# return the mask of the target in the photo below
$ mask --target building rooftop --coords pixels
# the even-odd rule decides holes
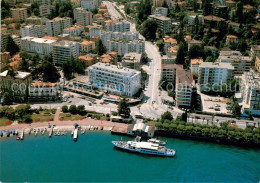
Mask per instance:
[[[172,20],[168,17],[166,17],[161,15],[155,14],[157,15],[149,15],[149,17],[153,18],[164,21],[170,21]]]
[[[95,44],[95,42],[93,41],[89,41],[87,40],[82,42],[81,41],[80,45],[84,45],[85,46]]]
[[[31,83],[30,87],[52,87],[56,86],[56,83],[46,82],[39,81],[35,81]]]
[[[195,59],[191,59],[190,61],[191,65],[203,63],[203,59],[201,58],[197,58]]]
[[[237,39],[238,37],[234,35],[227,35],[227,38],[230,38]]]
[[[39,43],[44,43],[51,44],[56,42],[58,40],[48,39],[41,38],[29,37],[24,37],[22,38],[21,39],[21,40],[25,40],[34,42]]]
[[[242,53],[239,51],[233,51],[235,50],[227,51],[221,50],[219,54],[219,56],[242,56]]]
[[[13,77],[16,79],[24,79],[31,75],[32,74],[28,72],[24,72],[18,71],[14,73],[17,74]],[[7,76],[9,71],[7,70],[5,71],[1,73],[0,72],[0,77],[6,77]]]
[[[78,29],[84,29],[83,26],[75,25],[74,26],[66,28],[66,29],[63,30],[65,31],[70,31]]]
[[[176,82],[177,84],[188,85],[192,85],[193,83],[193,79],[192,72],[189,70],[177,70],[176,73]]]
[[[260,51],[260,45],[252,45],[251,48],[252,50],[256,51]]]
[[[214,62],[216,63],[210,62],[205,62],[201,63],[199,67],[202,68],[214,68],[225,69],[229,69],[234,70],[234,68],[231,63],[224,63]]]
[[[223,19],[223,18],[211,15],[207,16],[206,17],[205,15],[204,20],[211,21],[225,21],[225,19]]]

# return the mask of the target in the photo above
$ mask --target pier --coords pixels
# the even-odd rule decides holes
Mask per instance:
[[[52,126],[49,133],[49,138],[53,137],[52,136],[53,130],[53,126]]]
[[[20,140],[23,140],[24,136],[24,129],[21,130]]]
[[[73,139],[76,143],[78,136],[78,128],[75,128],[74,130]]]

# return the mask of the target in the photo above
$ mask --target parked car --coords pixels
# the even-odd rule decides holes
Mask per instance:
[[[220,104],[215,104],[215,107],[221,107]]]
[[[212,106],[210,107],[209,108],[209,109],[213,109],[213,106]]]
[[[220,111],[220,108],[215,108],[215,111]]]

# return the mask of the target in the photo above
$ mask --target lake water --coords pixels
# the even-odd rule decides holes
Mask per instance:
[[[260,151],[235,147],[202,142],[167,138],[167,146],[177,150],[176,157],[172,158],[168,157],[157,157],[132,153],[119,150],[113,147],[111,140],[120,140],[122,136],[113,135],[107,132],[87,132],[86,134],[80,135],[78,141],[75,143],[70,135],[64,136],[54,136],[50,138],[46,135],[30,136],[26,135],[24,141],[16,141],[14,137],[0,140],[0,150],[1,154],[0,169],[0,181],[9,182],[64,182],[147,182],[248,182],[260,182]],[[123,140],[128,140],[133,138],[123,136]],[[166,140],[166,138],[159,138],[162,140]]]

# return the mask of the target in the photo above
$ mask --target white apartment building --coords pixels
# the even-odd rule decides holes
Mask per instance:
[[[170,18],[168,17],[163,16],[159,15],[151,15],[147,18],[153,20],[155,20],[157,22],[158,26],[158,30],[160,30],[164,36],[167,33],[171,32],[171,23],[172,23]]]
[[[232,80],[233,76],[234,67],[229,63],[218,63],[206,62],[202,62],[204,63],[200,63],[199,67],[198,80],[200,91],[205,91],[218,90],[220,86],[224,83],[228,83]]]
[[[21,37],[39,37],[39,38],[44,36],[44,30],[42,25],[28,25],[24,27],[21,27],[20,29],[21,33]]]
[[[65,34],[69,34],[71,36],[77,36],[82,35],[80,34],[84,31],[84,27],[82,26],[75,25],[75,26],[70,27],[63,30],[64,35]]]
[[[22,50],[29,52],[36,53],[38,53],[41,58],[45,56],[45,55],[49,55],[49,54],[53,49],[53,44],[57,41],[55,40],[41,38],[29,37],[25,37],[21,39],[21,46]]]
[[[158,15],[165,16],[165,18],[168,14],[168,8],[160,7],[156,7],[154,11],[153,12],[154,15]]]
[[[89,67],[88,68],[89,80],[93,85],[97,87],[101,90],[104,90],[114,94],[120,95],[122,96],[123,95],[131,97],[136,93],[138,92],[141,87],[141,75],[140,71],[138,71],[131,69],[123,67],[108,64],[99,62]]]
[[[79,8],[75,8],[74,11],[74,19],[76,20],[77,24],[84,26],[89,25],[91,25],[93,21],[92,18],[92,12],[88,11],[81,7]]]
[[[55,83],[44,82],[38,81],[33,81],[28,88],[28,92],[29,98],[28,96],[29,101],[54,101],[58,99],[59,92],[58,94],[59,86]]]
[[[51,4],[51,0],[29,0],[30,3],[37,2],[37,3],[39,6],[44,5],[46,5]]]
[[[81,3],[81,7],[87,10],[91,11],[98,7],[98,1],[96,0],[82,0]]]
[[[223,56],[219,56],[218,61],[221,63],[231,63],[234,68],[234,75],[241,75],[245,72],[249,72],[252,66],[252,58],[248,56],[241,56],[235,55],[227,56],[221,55]]]
[[[256,72],[251,69],[250,72],[247,72],[243,74],[242,79],[241,91],[242,93],[242,113],[248,112],[254,115],[260,115],[260,78],[259,73]]]
[[[43,5],[39,6],[40,15],[41,17],[45,17],[49,15],[50,13],[51,15],[51,11],[55,9],[55,6],[51,5],[47,4],[49,5]]]
[[[188,24],[194,24],[194,22],[196,18],[196,16],[190,16],[188,18]],[[198,15],[197,18],[198,16],[198,20],[200,24],[204,24],[204,16],[202,15]]]
[[[70,41],[62,41],[60,42],[55,43],[57,44],[53,44],[53,53],[52,51],[53,62],[58,65],[61,65],[66,62],[70,60],[72,55],[75,59],[76,58],[79,56],[79,43]]]
[[[57,17],[52,20],[50,20],[46,21],[47,34],[50,36],[57,36],[63,33],[63,30],[66,28],[68,28],[72,26],[72,19],[68,17],[62,17],[64,18],[58,17]]]
[[[101,37],[101,34],[102,26],[96,24],[92,26],[89,28],[89,36],[92,37]]]
[[[130,23],[126,21],[115,22],[113,21],[110,21],[106,22],[105,26],[105,30],[107,31],[116,32],[129,32],[130,30]]]
[[[142,54],[145,52],[145,42],[143,40],[139,40],[127,41],[119,39],[112,39],[107,41],[107,45],[108,53],[113,52],[111,51],[115,51],[119,54],[118,55],[122,56],[127,53],[132,52],[136,52]]]
[[[181,108],[189,108],[191,105],[192,94],[193,88],[193,79],[192,74],[190,70],[176,70],[176,86],[175,90],[176,94],[175,100],[176,98],[176,106],[180,107]]]
[[[104,45],[107,47],[108,45],[108,40],[114,39],[117,40],[122,39],[120,40],[129,41],[138,40],[139,38],[139,34],[136,32],[108,32],[102,31],[101,34],[101,40],[102,40]]]

